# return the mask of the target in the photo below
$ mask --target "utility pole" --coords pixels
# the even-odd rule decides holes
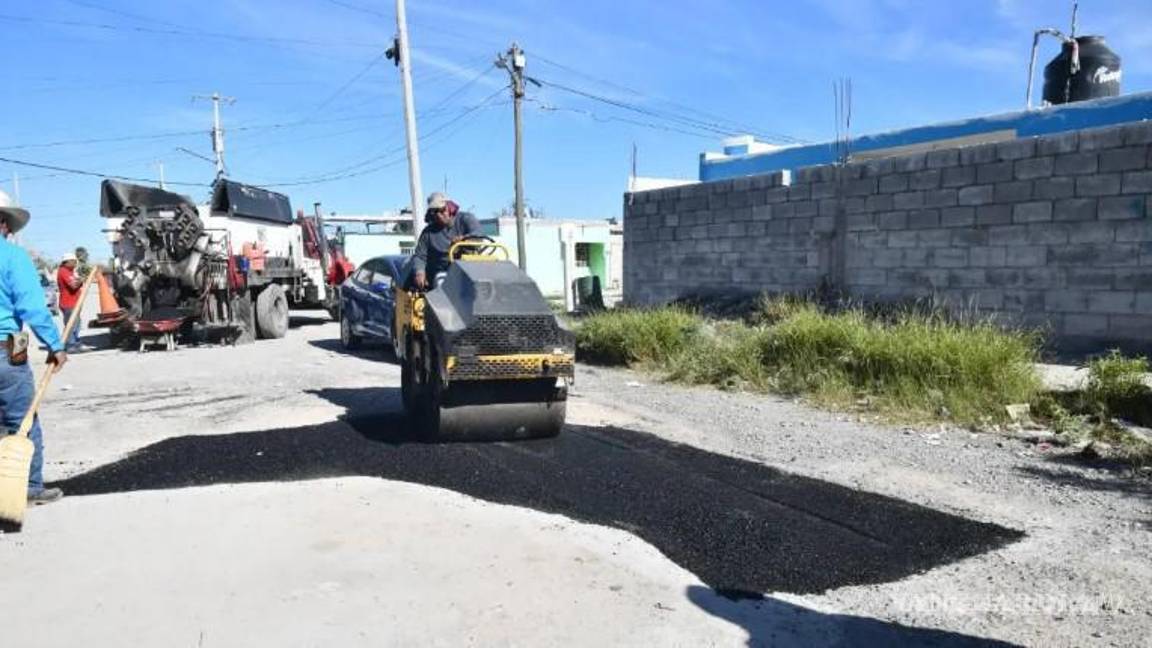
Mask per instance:
[[[222,101],[230,105],[235,104],[236,98],[221,96],[217,91],[210,95],[194,95],[193,100],[200,99],[211,100],[213,104],[213,120],[212,139],[213,151],[215,155],[216,177],[221,178],[225,175],[224,154],[224,135],[221,123],[220,105]]]
[[[165,176],[165,170],[163,160],[157,162],[158,166],[159,180],[159,188],[166,191]]]
[[[502,54],[497,57],[496,66],[506,70],[510,73],[514,108],[515,153],[514,158],[515,192],[515,212],[517,228],[518,258],[520,268],[526,271],[526,237],[524,215],[523,179],[522,170],[522,100],[525,94],[524,89],[526,59],[524,53],[514,42],[506,55]]]
[[[396,0],[397,36],[392,47],[387,52],[387,56],[400,68],[406,130],[407,153],[409,170],[409,184],[414,236],[418,238],[423,224],[423,215],[424,211],[421,207],[423,200],[417,130],[411,74],[411,64],[405,7],[405,0]]]
[[[13,195],[16,205],[21,205],[20,186],[19,175],[17,171],[13,171]]]

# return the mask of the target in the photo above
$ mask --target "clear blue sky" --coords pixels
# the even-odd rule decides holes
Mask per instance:
[[[619,216],[633,143],[638,147],[640,174],[695,178],[699,152],[718,149],[723,136],[700,123],[815,141],[831,139],[834,126],[832,80],[851,76],[854,87],[854,132],[867,132],[1022,108],[1031,30],[1040,26],[1068,27],[1070,3],[1044,0],[795,0],[667,1],[612,0],[409,0],[417,103],[420,108],[425,192],[447,185],[459,203],[486,217],[512,197],[512,111],[500,69],[478,77],[513,39],[528,52],[528,74],[626,106],[629,110],[552,87],[530,87],[526,113],[526,195],[550,217],[593,218]],[[0,156],[136,178],[157,178],[160,159],[170,181],[211,182],[212,166],[176,149],[210,155],[210,105],[190,97],[217,90],[238,100],[224,109],[230,176],[254,184],[332,180],[283,188],[297,208],[321,201],[326,211],[365,213],[394,209],[408,202],[398,75],[388,60],[377,60],[395,32],[392,0],[8,0],[0,9],[4,81],[0,107]],[[105,257],[98,207],[98,180],[0,163],[0,187],[11,193],[13,172],[20,173],[22,201],[34,212],[25,242],[54,256],[80,243]],[[1152,2],[1081,1],[1080,33],[1103,33],[1125,62],[1124,92],[1152,90]],[[104,138],[120,141],[52,146],[42,144]],[[1041,64],[1057,52],[1056,43],[1044,43]],[[180,189],[201,200],[207,189],[188,187]]]

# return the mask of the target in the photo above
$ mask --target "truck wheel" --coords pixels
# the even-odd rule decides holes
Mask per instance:
[[[287,298],[282,287],[277,284],[270,284],[257,295],[256,302],[256,323],[260,337],[268,339],[278,339],[284,337],[288,329],[289,317],[289,307]]]

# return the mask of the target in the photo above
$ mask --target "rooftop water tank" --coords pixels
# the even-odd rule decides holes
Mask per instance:
[[[1050,104],[1060,104],[1097,98],[1118,96],[1120,92],[1121,72],[1121,58],[1106,45],[1104,36],[1076,36],[1074,45],[1070,40],[1064,43],[1060,54],[1044,67],[1044,78],[1043,99]],[[1073,57],[1075,48],[1079,50],[1079,69],[1073,73]]]

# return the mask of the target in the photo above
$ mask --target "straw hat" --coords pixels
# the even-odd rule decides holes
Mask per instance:
[[[10,230],[13,234],[17,232],[27,225],[30,219],[30,213],[26,210],[18,207],[7,193],[0,191],[0,217],[3,217],[7,222]]]

